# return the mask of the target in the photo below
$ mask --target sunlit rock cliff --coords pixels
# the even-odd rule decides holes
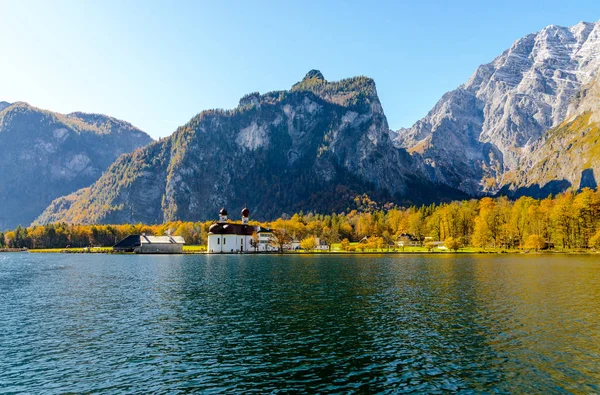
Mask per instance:
[[[514,172],[518,172],[524,162],[531,162],[531,146],[538,143],[546,131],[561,124],[567,116],[569,105],[584,85],[590,83],[597,73],[600,66],[600,23],[581,23],[571,27],[562,27],[551,25],[536,33],[528,35],[518,40],[506,51],[490,63],[480,66],[466,83],[455,90],[444,95],[428,115],[410,128],[399,130],[395,138],[396,144],[423,158],[434,170],[434,179],[460,189],[471,194],[494,193],[514,179]]]

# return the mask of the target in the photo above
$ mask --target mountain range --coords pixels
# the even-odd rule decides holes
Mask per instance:
[[[148,135],[126,122],[102,115],[79,113],[73,113],[65,115],[39,109],[22,102],[14,103],[0,102],[0,185],[0,229],[13,228],[20,224],[29,225],[55,199],[89,185],[97,180],[106,169],[122,154],[130,152],[137,148],[148,144],[152,140]]]
[[[490,63],[480,66],[466,83],[444,95],[427,115],[410,128],[397,131],[394,137],[394,144],[420,156],[434,170],[433,179],[474,195],[516,192],[519,185],[544,183],[544,179],[524,179],[533,163],[543,151],[534,148],[547,138],[547,131],[560,125],[566,118],[570,105],[585,86],[593,81],[600,67],[600,23],[581,23],[571,27],[550,26],[515,41],[513,45]],[[566,181],[575,186],[581,174],[570,176]],[[560,188],[551,188],[551,192],[558,192]]]
[[[247,205],[258,218],[272,218],[285,213],[313,210],[321,212],[342,211],[352,206],[354,197],[365,193],[379,201],[401,201],[409,195],[412,201],[439,199],[465,196],[459,192],[429,182],[425,168],[420,168],[406,150],[395,148],[389,138],[389,128],[372,79],[359,77],[329,83],[318,70],[312,70],[289,90],[272,92],[266,94],[252,93],[242,98],[237,108],[229,111],[215,110],[203,111],[169,137],[121,158],[92,186],[54,201],[39,219],[41,223],[60,221],[83,223],[130,223],[134,222],[157,223],[181,219],[198,220],[212,218],[221,206],[240,207]]]
[[[466,83],[445,94],[428,114],[411,127],[390,131],[373,79],[358,77],[330,82],[317,70],[313,70],[288,90],[244,95],[235,109],[202,111],[168,137],[121,156],[101,176],[97,171],[84,188],[53,200],[35,222],[117,223],[134,222],[156,223],[173,220],[205,220],[213,217],[221,206],[232,208],[247,205],[259,220],[297,211],[337,212],[355,208],[355,197],[364,194],[381,203],[416,204],[488,195],[531,196],[540,197],[572,188],[595,187],[600,164],[597,147],[600,113],[600,23],[580,23],[571,27],[550,26],[520,39],[490,63],[478,67]]]

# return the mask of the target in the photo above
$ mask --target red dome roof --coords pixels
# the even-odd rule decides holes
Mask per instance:
[[[244,208],[241,213],[242,217],[246,217],[245,218],[249,217],[250,212],[248,208]]]

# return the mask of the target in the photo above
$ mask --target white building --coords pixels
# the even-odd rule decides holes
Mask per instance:
[[[242,223],[227,223],[228,215],[226,208],[222,208],[219,214],[219,218],[218,222],[210,226],[208,236],[208,247],[207,249],[209,253],[232,253],[263,252],[276,251],[277,249],[271,244],[272,236],[272,231],[266,228],[248,225],[248,220],[250,212],[246,207],[242,211]]]
[[[405,233],[399,234],[396,240],[399,247],[405,247],[409,246],[414,247],[421,246],[422,244],[419,238],[411,234]]]
[[[297,240],[292,240],[291,242],[287,243],[284,244],[283,249],[287,251],[294,251],[300,249],[300,242]]]
[[[315,249],[318,250],[322,250],[324,251],[329,250],[329,247],[325,241],[319,238],[315,238],[316,244],[317,244]]]

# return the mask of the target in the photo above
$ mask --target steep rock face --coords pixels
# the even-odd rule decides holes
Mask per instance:
[[[399,130],[396,134],[395,144],[419,155],[434,168],[434,179],[473,194],[496,192],[506,183],[504,176],[518,169],[522,160],[531,151],[527,148],[541,137],[545,131],[560,124],[566,118],[568,106],[582,86],[590,82],[596,74],[600,65],[600,23],[587,23],[583,22],[568,28],[551,25],[539,32],[517,40],[510,48],[492,62],[479,67],[466,84],[451,92],[444,95],[427,116],[408,129]]]
[[[575,97],[569,108],[567,119],[557,127],[548,131],[539,139],[525,149],[520,168],[506,176],[506,185],[501,192],[513,195],[530,195],[543,197],[551,193],[561,192],[568,188],[580,189],[586,187],[597,188],[597,178],[600,174],[600,74],[594,81],[584,87]]]
[[[313,70],[288,91],[271,92],[263,95],[253,93],[241,98],[239,107],[230,111],[214,110],[202,112],[168,138],[121,158],[91,187],[55,201],[37,221],[41,223],[62,220],[70,222],[105,223],[139,222],[154,223],[170,220],[202,220],[213,218],[220,207],[240,208],[247,204],[256,217],[265,219],[302,210],[314,210],[321,212],[345,210],[358,193],[367,193],[378,200],[400,202],[407,194],[414,200],[435,197],[435,186],[422,180],[428,178],[426,167],[403,150],[394,148],[390,140],[387,122],[377,95],[374,81],[364,76],[328,83],[319,71]]]
[[[590,113],[590,122],[594,122],[596,123],[600,122],[600,73],[598,73],[593,81],[581,89],[575,96],[575,97],[568,107],[567,119],[573,119],[576,117],[585,113]]]
[[[102,115],[76,113],[64,115],[38,109],[25,103],[13,103],[0,108],[0,190],[0,229],[12,228],[18,225],[28,225],[56,198],[75,191],[96,181],[116,158],[150,142],[152,138],[128,123]]]

